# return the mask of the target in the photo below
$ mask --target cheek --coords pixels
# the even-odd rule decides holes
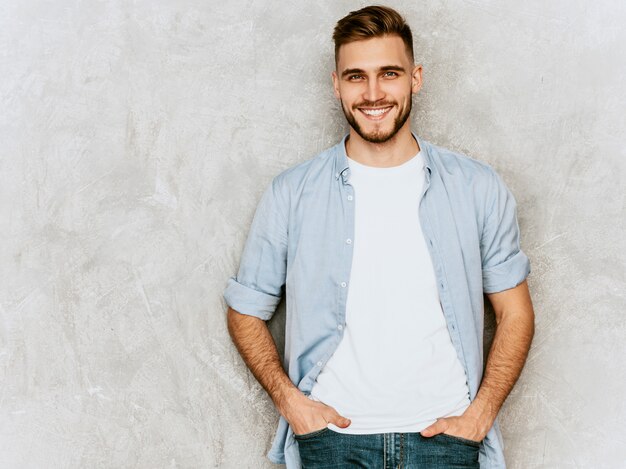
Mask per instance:
[[[346,106],[350,107],[354,104],[360,101],[360,95],[358,91],[353,88],[348,89],[344,89],[340,90],[340,96],[342,100]]]
[[[412,87],[408,86],[398,90],[396,96],[398,96],[399,101],[402,102],[407,102],[411,101],[413,93]]]

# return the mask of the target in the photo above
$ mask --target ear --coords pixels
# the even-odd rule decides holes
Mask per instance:
[[[341,95],[340,96],[339,85],[339,79],[337,74],[334,70],[331,75],[333,83],[334,94],[337,99],[340,99]]]
[[[416,64],[413,69],[411,75],[412,80],[411,89],[412,93],[415,94],[421,89],[422,85],[422,64]]]

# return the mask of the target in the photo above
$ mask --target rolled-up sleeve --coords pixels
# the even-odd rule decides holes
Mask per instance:
[[[253,219],[242,255],[237,275],[230,277],[223,295],[226,302],[230,307],[240,313],[257,317],[264,320],[269,320],[274,313],[282,297],[281,288],[285,285],[287,257],[287,222],[285,202],[279,190],[279,183],[275,177],[262,195],[258,205]]]
[[[524,281],[530,272],[530,261],[520,247],[520,235],[516,212],[516,202],[512,194],[500,177],[495,171],[491,170],[490,183],[486,186],[489,188],[486,194],[486,216],[481,237],[481,248],[483,289],[484,293],[495,293],[515,287]]]

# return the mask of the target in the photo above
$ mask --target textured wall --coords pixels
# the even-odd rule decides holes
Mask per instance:
[[[278,417],[268,397],[247,371],[226,333],[223,293],[227,277],[236,271],[251,218],[261,193],[275,174],[333,144],[347,128],[329,85],[332,60],[331,31],[335,20],[364,3],[327,1],[291,4],[267,1],[8,1],[0,6],[0,462],[2,468],[127,468],[273,467],[265,458]],[[531,286],[537,314],[537,330],[527,367],[500,415],[510,468],[623,468],[626,457],[626,344],[625,192],[626,4],[621,0],[586,1],[442,0],[429,2],[390,1],[407,16],[414,29],[417,57],[424,65],[425,86],[415,101],[414,128],[426,139],[491,163],[500,173],[518,198],[522,243],[532,262]],[[279,313],[270,325],[281,345],[284,315]]]

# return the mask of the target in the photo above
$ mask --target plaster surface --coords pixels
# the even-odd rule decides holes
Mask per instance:
[[[269,398],[249,373],[228,337],[222,293],[228,277],[236,271],[251,219],[261,193],[274,175],[334,144],[348,130],[329,83],[333,64],[331,35],[335,20],[366,3],[325,1],[298,4],[263,1],[8,1],[0,5],[0,436],[0,468],[272,468],[266,457],[278,417]],[[530,285],[536,309],[536,335],[525,370],[500,414],[509,468],[626,468],[626,332],[625,203],[626,3],[620,0],[594,2],[486,0],[397,1],[387,2],[405,15],[414,30],[416,57],[424,66],[424,88],[414,101],[413,127],[423,138],[492,164],[516,195],[523,248],[531,259]],[[282,350],[284,303],[270,325]]]

